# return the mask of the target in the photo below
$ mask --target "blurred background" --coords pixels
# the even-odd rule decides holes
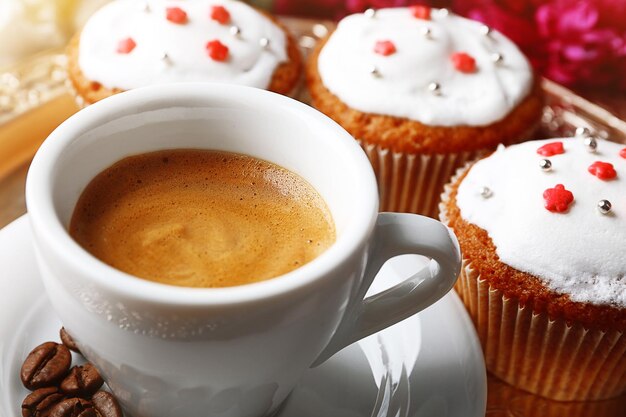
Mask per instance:
[[[482,21],[508,35],[528,55],[536,69],[545,76],[559,83],[594,95],[596,90],[609,90],[609,96],[626,93],[626,0],[411,0],[253,0],[249,2],[277,14],[312,18],[337,20],[346,15],[370,8],[393,7],[420,4],[449,8],[457,13]],[[109,0],[0,0],[0,67],[10,65],[38,51],[64,45],[72,34],[81,26],[91,13]]]

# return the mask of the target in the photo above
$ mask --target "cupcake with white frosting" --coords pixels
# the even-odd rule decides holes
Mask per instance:
[[[79,97],[89,104],[119,92],[148,85],[177,82],[220,82],[250,86],[287,94],[293,91],[297,83],[301,66],[301,58],[295,41],[282,25],[270,16],[240,1],[226,0],[116,0],[103,7],[90,18],[81,32],[74,37],[68,48],[68,70],[70,80]]]
[[[527,142],[499,149],[491,155],[462,170],[447,188],[441,204],[441,218],[457,234],[463,255],[464,266],[456,288],[476,325],[490,371],[511,384],[540,395],[559,400],[594,400],[614,397],[626,392],[626,264],[623,257],[626,240],[626,148],[622,145],[587,136]]]
[[[360,142],[368,155],[378,176],[382,210],[415,212],[436,217],[439,198],[445,184],[456,169],[487,150],[493,149],[500,143],[513,143],[528,138],[539,123],[543,102],[539,83],[528,61],[517,47],[505,36],[479,23],[453,14],[444,9],[431,9],[422,5],[405,8],[384,9],[348,16],[339,23],[337,29],[318,45],[307,65],[307,83],[314,106],[338,122]]]

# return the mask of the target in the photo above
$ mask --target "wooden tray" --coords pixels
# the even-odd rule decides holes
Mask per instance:
[[[31,160],[42,141],[63,121],[79,110],[66,85],[65,58],[61,50],[53,50],[37,56],[17,66],[0,70],[0,228],[25,213],[24,192],[25,177]],[[541,135],[546,138],[571,135],[576,127],[588,127],[602,137],[621,143],[626,143],[626,122],[569,90],[548,80],[542,80],[542,86],[548,100],[542,120]],[[489,375],[487,417],[623,417],[626,409],[626,395],[616,399],[599,402],[576,402],[566,403],[547,400],[514,388]],[[307,54],[319,39],[324,36],[334,27],[334,23],[300,19],[284,18],[284,22],[298,38],[303,53]],[[308,101],[305,93],[298,95],[302,101]]]

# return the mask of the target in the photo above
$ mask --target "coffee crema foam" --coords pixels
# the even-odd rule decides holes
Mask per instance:
[[[289,272],[311,261],[327,249],[335,240],[335,225],[325,202],[313,187],[296,174],[271,163],[240,154],[201,150],[167,150],[126,157],[95,177],[83,192],[76,206],[70,225],[70,234],[82,247],[107,264],[134,276],[166,284],[189,287],[226,287],[266,280]]]

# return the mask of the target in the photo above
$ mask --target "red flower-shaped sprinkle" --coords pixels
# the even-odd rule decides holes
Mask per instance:
[[[474,58],[468,54],[463,52],[456,52],[451,55],[451,59],[456,69],[461,72],[466,73],[472,73],[476,71],[476,63]]]
[[[221,24],[227,24],[230,20],[230,14],[226,8],[218,5],[219,6],[213,6],[211,7],[210,16],[211,19],[216,21],[220,23]]]
[[[121,54],[127,54],[133,51],[133,50],[136,46],[136,42],[131,38],[130,37],[122,40],[118,42],[117,48],[117,52]]]
[[[166,10],[166,16],[167,20],[173,23],[180,24],[185,24],[187,21],[187,14],[185,11],[178,7],[168,7]]]
[[[538,154],[546,157],[553,156],[558,154],[562,154],[566,151],[564,151],[563,142],[557,141],[559,142],[552,142],[544,145],[537,149]]]
[[[218,40],[211,40],[206,45],[206,49],[208,54],[213,60],[222,62],[227,60],[229,53],[229,48]]]
[[[412,15],[417,18],[426,20],[430,20],[431,14],[431,8],[427,6],[421,5],[414,5],[409,8]]]
[[[557,184],[554,188],[549,188],[544,191],[543,196],[545,202],[544,207],[548,210],[552,212],[567,212],[569,205],[573,202],[574,198],[573,194],[568,190],[561,184]]]
[[[618,175],[611,163],[597,161],[588,167],[588,171],[593,175],[594,175],[600,179],[605,180],[609,180],[614,178]]]
[[[377,41],[374,48],[374,52],[381,55],[386,56],[392,55],[396,52],[396,48],[393,42],[388,40],[384,40],[382,41]]]
[[[625,148],[621,150],[619,154],[622,158],[626,159],[626,148]]]

